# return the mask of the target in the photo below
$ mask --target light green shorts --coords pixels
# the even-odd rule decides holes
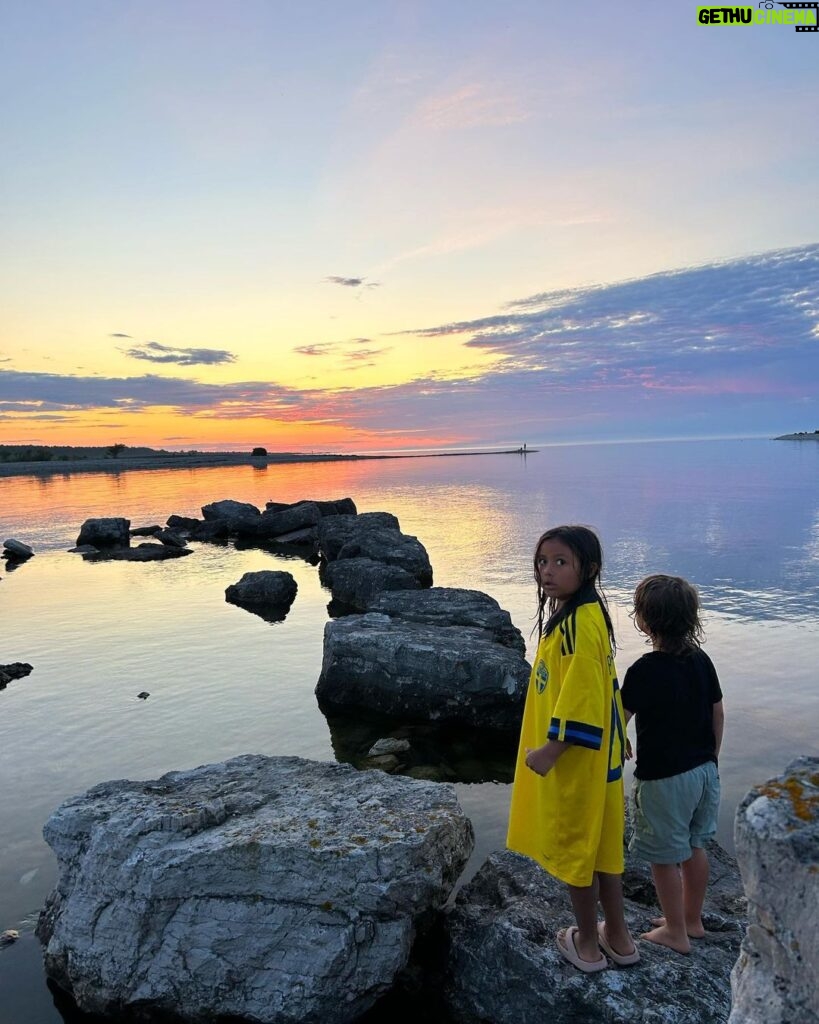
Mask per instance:
[[[681,774],[654,780],[634,780],[631,796],[631,807],[634,825],[634,834],[629,844],[629,851],[640,859],[657,864],[681,863],[691,857],[693,848],[701,847],[716,834],[720,792],[720,782],[716,765],[710,761]]]

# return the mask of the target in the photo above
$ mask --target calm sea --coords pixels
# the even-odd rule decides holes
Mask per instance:
[[[0,577],[0,663],[30,662],[34,673],[0,691],[0,929],[17,928],[23,938],[0,952],[0,1022],[51,1024],[64,1020],[42,978],[39,947],[32,932],[38,911],[55,880],[55,861],[40,836],[43,823],[60,801],[108,778],[146,778],[247,752],[333,759],[371,739],[327,723],[314,701],[328,597],[312,564],[256,551],[196,544],[194,555],[164,563],[87,563],[67,551],[88,516],[126,516],[134,526],[164,523],[169,514],[196,515],[208,501],[229,498],[255,503],[352,496],[360,511],[386,510],[398,515],[403,531],[418,536],[429,551],[437,585],[475,588],[495,596],[528,638],[533,622],[532,547],[544,528],[564,521],[596,526],[605,544],[604,579],[617,631],[620,675],[645,649],[627,616],[632,588],[648,572],[683,574],[699,586],[705,610],[706,647],[719,669],[728,716],[721,768],[724,794],[719,839],[730,848],[734,807],[750,786],[778,772],[797,754],[817,753],[819,636],[819,443],[746,440],[553,447],[526,456],[498,455],[299,465],[67,475],[0,479],[0,541],[12,536],[33,546],[37,557]],[[509,792],[503,766],[486,766],[481,751],[462,742],[445,771],[456,783],[462,805],[476,826],[477,846],[470,871],[504,841]],[[272,624],[225,602],[224,588],[250,569],[285,568],[298,580],[298,596],[285,622]]]

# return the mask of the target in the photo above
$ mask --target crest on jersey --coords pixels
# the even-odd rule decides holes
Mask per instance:
[[[549,675],[547,667],[543,661],[539,661],[536,668],[535,677],[535,683],[538,694],[542,694],[545,690],[547,685]]]

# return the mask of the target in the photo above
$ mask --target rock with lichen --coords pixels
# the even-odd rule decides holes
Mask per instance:
[[[245,756],[144,782],[118,781],[102,784],[57,808],[43,831],[59,862],[59,879],[38,924],[47,974],[86,1011],[121,1018],[135,1011],[145,1016],[166,1014],[197,1024],[223,1016],[273,1024],[322,1020],[323,1024],[347,1024],[369,1008],[407,964],[417,924],[445,903],[473,845],[472,826],[461,811],[452,787],[290,757]]]
[[[738,807],[735,826],[736,851],[749,903],[749,924],[732,978],[734,1002],[729,1024],[819,1024],[819,818],[819,757],[801,757],[792,762],[781,776],[751,790]]]

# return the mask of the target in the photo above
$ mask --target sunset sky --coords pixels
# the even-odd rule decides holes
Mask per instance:
[[[787,25],[702,26],[694,4],[486,2],[204,0],[1,0],[0,89],[5,97],[0,175],[0,443],[102,445],[352,451],[662,437],[771,434],[819,428],[819,135],[814,107],[819,90],[819,36]]]

